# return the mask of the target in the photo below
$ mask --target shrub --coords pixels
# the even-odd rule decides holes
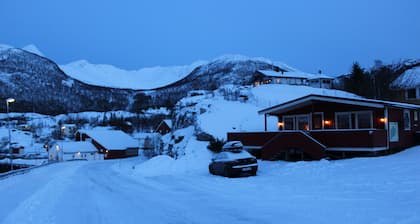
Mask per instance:
[[[212,138],[214,139],[210,140],[209,145],[206,147],[210,150],[217,153],[222,151],[222,148],[225,143],[226,142],[222,139],[215,138],[217,139]]]

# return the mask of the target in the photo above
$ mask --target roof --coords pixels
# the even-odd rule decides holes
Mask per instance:
[[[392,82],[391,85],[392,88],[401,89],[409,89],[413,88],[420,87],[420,66],[407,70]]]
[[[404,103],[389,101],[376,100],[372,99],[368,99],[360,97],[343,97],[327,96],[312,94],[306,96],[289,101],[281,104],[264,109],[258,112],[260,114],[276,114],[281,113],[295,109],[301,107],[305,105],[310,105],[314,101],[318,101],[345,104],[363,106],[375,108],[393,107],[411,109],[420,109],[420,105],[417,105]]]
[[[277,72],[273,70],[259,70],[257,71],[267,76],[277,77],[290,78],[310,79],[317,79],[321,78],[326,79],[333,79],[335,78],[322,74],[313,74],[302,72],[297,71],[281,72]]]
[[[168,119],[164,119],[166,120],[162,120],[168,125],[168,127],[172,129],[172,120]]]
[[[80,133],[86,134],[104,147],[111,150],[124,150],[128,148],[138,148],[139,146],[139,142],[129,135],[119,130],[112,130],[104,128],[97,128],[89,130],[85,129],[84,129],[77,131]]]
[[[63,151],[65,153],[75,153],[79,152],[84,153],[93,152],[97,152],[97,150],[94,145],[90,142],[82,141],[77,142],[69,141],[61,141],[56,143]]]

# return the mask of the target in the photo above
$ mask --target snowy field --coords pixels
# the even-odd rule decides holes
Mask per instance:
[[[0,222],[5,223],[409,223],[420,223],[420,146],[390,156],[373,158],[361,158],[333,161],[296,162],[298,163],[259,161],[260,167],[257,177],[230,179],[208,174],[205,160],[208,156],[195,157],[187,156],[175,161],[168,157],[162,156],[147,161],[137,158],[109,161],[77,162],[64,162],[33,170],[26,174],[11,177],[0,181],[1,198],[0,203]],[[191,146],[200,147],[200,142],[191,142]]]

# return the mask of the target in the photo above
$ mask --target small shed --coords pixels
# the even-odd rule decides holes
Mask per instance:
[[[111,159],[138,156],[139,142],[129,135],[119,130],[112,130],[105,128],[96,128],[88,130],[85,129],[77,131],[76,136],[76,141],[90,141],[96,148],[99,152],[104,154],[104,159]]]
[[[172,130],[172,120],[168,119],[164,119],[166,120],[162,120],[155,130],[156,133],[161,133],[159,134],[164,135],[168,133]]]

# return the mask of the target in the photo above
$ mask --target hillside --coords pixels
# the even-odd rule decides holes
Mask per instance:
[[[28,112],[35,112],[49,114],[55,114],[90,110],[105,111],[120,109],[126,109],[129,105],[129,101],[132,91],[119,89],[107,88],[89,85],[81,82],[68,76],[60,69],[56,63],[46,58],[22,49],[1,46],[0,51],[0,98],[14,97],[16,101],[12,106],[13,111]],[[0,110],[5,111],[5,105],[0,103]]]

